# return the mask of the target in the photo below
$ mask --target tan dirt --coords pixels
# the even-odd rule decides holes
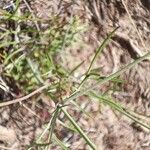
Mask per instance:
[[[86,30],[81,33],[77,36],[77,42],[71,47],[65,47],[56,58],[56,61],[64,65],[65,68],[72,69],[77,65],[84,60],[84,64],[74,73],[74,77],[79,78],[87,69],[90,63],[96,49],[104,39],[115,27],[120,26],[107,47],[98,58],[93,67],[97,67],[100,68],[100,75],[105,76],[110,75],[139,57],[150,51],[150,0],[130,0],[124,1],[133,20],[139,32],[140,38],[133,25],[121,0],[78,0],[74,1],[68,0],[64,0],[60,3],[55,0],[35,0],[31,2],[31,7],[34,13],[38,17],[43,19],[46,25],[51,15],[59,14],[63,21],[68,21],[71,15],[76,15],[80,18],[80,23],[85,24]],[[140,127],[128,118],[113,110],[108,106],[101,104],[95,100],[90,100],[84,96],[77,100],[78,104],[92,117],[88,117],[84,115],[75,108],[71,108],[70,112],[75,118],[84,131],[87,133],[90,138],[96,145],[98,150],[150,150],[150,132]],[[121,85],[119,91],[112,92],[108,93],[118,102],[119,102],[128,109],[140,115],[136,116],[150,125],[150,60],[147,59],[124,73],[121,77],[125,82],[125,83]],[[39,128],[40,124],[33,114],[23,118],[30,123],[30,126],[21,124],[18,119],[16,122],[20,125],[20,129],[16,129],[16,125],[12,125],[12,120],[7,123],[7,126],[13,128],[17,133],[12,136],[23,134],[21,140],[31,139],[35,136],[31,132],[36,132],[32,125],[36,123]],[[86,143],[77,135],[71,133],[60,127],[60,138],[67,142],[71,150],[85,150],[89,149]],[[102,93],[106,91],[109,84],[96,88]],[[25,112],[19,112],[19,114],[24,115],[29,113]],[[55,150],[60,148],[53,146]],[[13,112],[14,118],[17,116]],[[29,117],[33,121],[29,122]],[[25,133],[30,132],[30,135]],[[24,132],[20,131],[24,129]]]

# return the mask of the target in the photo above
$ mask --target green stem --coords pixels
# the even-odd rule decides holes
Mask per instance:
[[[96,147],[94,143],[93,145],[93,143],[83,131],[74,120],[70,115],[70,113],[69,115],[65,108],[61,108],[62,111],[73,125],[75,128],[84,139],[90,147],[94,150],[96,150]]]
[[[88,87],[82,90],[74,92],[69,98],[64,99],[65,102],[68,101],[75,99],[94,89],[99,85],[102,85],[107,82],[120,75],[126,71],[126,70],[130,69],[134,66],[142,61],[147,58],[150,57],[150,52],[148,52],[148,53],[141,57],[131,63],[124,67],[120,70],[115,73],[112,74],[102,80],[97,81],[94,85]]]
[[[89,76],[89,74],[96,59],[99,53],[103,52],[102,51],[107,45],[109,41],[119,27],[116,28],[108,35],[106,39],[104,39],[104,40],[100,46],[98,48],[93,58],[87,71],[86,71],[84,79],[83,79],[78,88],[79,90],[83,84]]]

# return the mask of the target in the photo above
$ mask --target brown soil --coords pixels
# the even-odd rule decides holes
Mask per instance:
[[[124,1],[135,25],[139,31],[140,37],[137,32],[121,0],[78,0],[74,2],[70,0],[64,0],[60,3],[55,0],[47,1],[49,0],[35,0],[30,3],[33,10],[37,17],[42,18],[48,25],[48,20],[51,15],[60,12],[60,16],[62,20],[68,21],[71,15],[77,15],[82,23],[86,26],[86,31],[82,32],[77,38],[77,42],[71,47],[67,47],[61,51],[61,53],[56,57],[56,61],[64,65],[65,68],[72,69],[84,60],[84,64],[78,69],[74,75],[77,79],[85,72],[89,65],[96,49],[107,35],[116,27],[120,26],[108,46],[104,50],[93,66],[101,68],[100,75],[105,76],[110,75],[139,57],[149,51],[150,41],[150,0],[130,0]],[[128,118],[111,109],[109,106],[101,105],[96,101],[92,101],[85,97],[81,97],[78,101],[78,104],[82,106],[90,115],[92,117],[88,117],[79,112],[74,108],[70,108],[70,113],[74,116],[82,128],[96,145],[98,150],[150,150],[150,132],[140,127]],[[128,109],[138,113],[137,117],[141,119],[144,122],[150,125],[150,60],[147,59],[124,73],[121,77],[125,82],[125,83],[121,85],[119,91],[108,93],[117,101],[124,105]],[[9,145],[20,148],[20,141],[28,141],[24,144],[29,144],[32,138],[34,137],[37,130],[33,124],[37,123],[37,127],[39,127],[41,123],[33,114],[25,112],[23,112],[21,106],[18,111],[25,120],[29,122],[29,126],[24,124],[20,120],[13,119],[19,116],[13,110],[13,115],[9,115],[11,114],[10,108],[0,109],[3,114],[2,116],[0,112],[0,131],[4,126],[10,128],[5,131],[7,133],[0,133],[0,139]],[[83,140],[77,135],[60,128],[59,134],[62,139],[66,140],[71,150],[85,150],[89,148]],[[96,88],[101,92],[105,92],[107,89],[109,84],[107,84]],[[9,139],[6,137],[1,139],[2,135],[1,134],[11,134],[14,138]],[[52,149],[60,149],[54,146]],[[36,114],[40,115],[39,110]]]

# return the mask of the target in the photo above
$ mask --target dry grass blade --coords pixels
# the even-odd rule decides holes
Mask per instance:
[[[0,107],[2,107],[10,105],[24,101],[37,94],[48,88],[50,85],[49,84],[45,84],[45,85],[41,87],[27,95],[20,98],[15,99],[7,102],[0,103]]]
[[[125,9],[127,13],[131,23],[132,23],[133,27],[137,33],[139,37],[139,38],[141,41],[143,47],[146,51],[147,53],[148,50],[145,44],[143,38],[142,40],[141,34],[138,30],[131,16],[129,11],[125,2],[125,0],[122,0],[122,4],[123,4]]]

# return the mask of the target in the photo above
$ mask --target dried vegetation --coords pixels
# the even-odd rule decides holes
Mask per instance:
[[[0,128],[0,149],[7,149],[8,148],[17,150],[26,149],[62,149],[81,150],[90,148],[101,150],[148,150],[150,146],[150,129],[150,61],[148,57],[123,73],[106,83],[96,87],[95,91],[100,94],[94,96],[91,92],[82,94],[82,90],[87,87],[91,87],[101,80],[116,72],[125,66],[141,57],[150,51],[150,0],[83,0],[35,0],[31,1],[27,0],[17,0],[15,1],[0,1],[0,89]],[[97,56],[95,53],[103,41],[117,26],[121,26],[114,34],[108,44]],[[69,97],[73,92],[77,92],[76,100]],[[24,97],[24,101],[18,100],[19,102],[15,102],[19,97]],[[15,104],[8,105],[8,102],[13,99]],[[86,134],[85,136],[77,125],[81,127]],[[66,97],[70,98],[68,103],[65,103]],[[92,62],[93,56],[96,56],[93,65]],[[39,90],[30,96],[35,89]],[[81,97],[77,95],[81,89]],[[73,117],[77,124],[72,123]],[[142,127],[143,124],[148,128]],[[88,69],[91,64],[92,68]],[[139,125],[140,121],[142,125]]]

